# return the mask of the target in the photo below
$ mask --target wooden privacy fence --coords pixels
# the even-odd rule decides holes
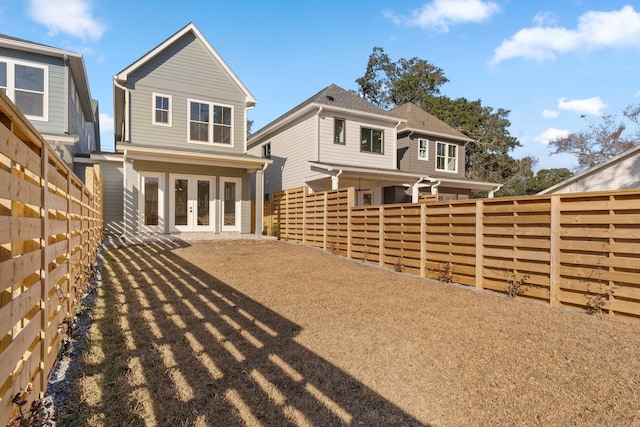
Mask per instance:
[[[536,196],[373,206],[353,206],[355,192],[353,188],[310,194],[305,187],[275,193],[273,203],[273,221],[280,225],[280,238],[322,248],[331,252],[388,268],[448,282],[452,282],[544,301],[552,305],[607,314],[625,319],[640,320],[640,190]]]
[[[66,321],[73,316],[77,302],[88,282],[91,265],[95,258],[101,236],[102,224],[102,179],[98,166],[86,168],[86,186],[77,178],[4,94],[0,93],[0,421],[3,426],[18,408],[10,401],[17,393],[31,400],[42,397],[62,343]],[[27,397],[25,393],[29,388],[32,393]]]

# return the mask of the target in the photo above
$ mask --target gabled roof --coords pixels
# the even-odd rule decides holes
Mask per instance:
[[[550,194],[561,188],[566,187],[586,177],[611,167],[632,156],[640,155],[640,144],[602,163],[570,177],[563,181],[538,193],[539,195]]]
[[[80,96],[80,103],[86,120],[92,122],[97,121],[99,117],[94,117],[94,112],[87,74],[82,54],[34,42],[3,34],[0,34],[0,47],[13,50],[32,53],[52,57],[59,58],[67,60],[75,83]]]
[[[393,115],[407,120],[398,127],[398,132],[405,131],[413,131],[413,132],[445,137],[466,142],[474,141],[473,140],[444,122],[429,113],[413,103],[406,103],[389,111]]]
[[[367,101],[356,94],[348,91],[334,84],[331,84],[285,113],[274,120],[253,134],[249,139],[249,145],[251,145],[251,141],[256,139],[270,131],[288,122],[309,109],[321,108],[350,114],[375,116],[392,121],[400,121],[398,117],[383,109]]]
[[[114,76],[114,79],[122,83],[128,79],[129,75],[154,58],[176,41],[183,37],[185,34],[192,33],[196,39],[200,40],[212,56],[221,66],[224,70],[246,96],[246,103],[248,107],[254,107],[257,101],[245,86],[198,29],[192,21],[190,23],[165,40],[133,63],[128,66]]]

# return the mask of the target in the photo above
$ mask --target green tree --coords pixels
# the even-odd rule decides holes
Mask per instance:
[[[573,176],[573,172],[566,168],[553,168],[551,169],[540,169],[532,178],[528,180],[526,187],[525,194],[533,195],[538,193],[561,182],[570,177]]]
[[[552,154],[567,153],[575,156],[578,161],[577,171],[582,171],[597,165],[616,156],[640,143],[640,127],[636,127],[635,133],[627,133],[627,125],[612,115],[604,115],[599,123],[589,123],[587,129],[558,138],[549,142],[549,146],[553,149]],[[640,125],[640,104],[629,106],[623,113],[624,117],[636,125]]]
[[[510,111],[502,108],[496,109],[482,105],[481,100],[470,101],[465,98],[452,99],[441,94],[440,87],[448,81],[442,69],[431,64],[427,61],[419,58],[403,59],[393,62],[381,47],[374,47],[368,61],[364,76],[356,79],[359,95],[386,110],[407,102],[414,103],[474,140],[465,146],[466,156],[466,173],[469,178],[476,180],[503,183],[510,181],[513,185],[524,177],[534,175],[530,167],[535,159],[529,158],[517,160],[511,157],[510,152],[521,143],[509,133],[510,122],[508,118]],[[501,193],[512,193],[508,184]]]

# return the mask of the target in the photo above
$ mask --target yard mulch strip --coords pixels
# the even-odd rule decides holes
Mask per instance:
[[[74,422],[78,425],[188,425],[229,426],[236,425],[393,426],[640,425],[640,323],[627,323],[558,309],[523,300],[379,269],[310,248],[271,240],[240,240],[200,242],[162,241],[109,247],[105,253],[104,278],[94,309],[94,321],[68,405],[62,411],[59,422]]]

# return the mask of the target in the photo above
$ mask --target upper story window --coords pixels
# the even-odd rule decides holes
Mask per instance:
[[[345,132],[346,129],[345,124],[345,120],[343,119],[338,118],[334,118],[334,143],[339,144],[344,144],[346,143]]]
[[[167,126],[171,126],[171,120],[172,116],[171,111],[171,96],[167,95],[153,93],[152,97],[153,101],[153,124]]]
[[[0,90],[3,90],[7,95],[29,119],[42,120],[48,120],[48,111],[47,109],[48,97],[47,89],[48,85],[48,68],[45,66],[21,62],[3,58],[0,62]]]
[[[217,144],[232,145],[232,126],[233,108],[229,106],[219,105],[202,101],[188,100],[189,110],[189,133],[188,140],[192,142],[210,143]]]
[[[267,143],[262,146],[262,157],[265,158],[271,158],[271,143]]]
[[[361,128],[361,139],[360,152],[384,153],[384,139],[383,141],[384,132],[383,130],[367,128]]]
[[[428,160],[428,140],[426,139],[418,139],[418,159],[424,160]]]
[[[440,171],[457,172],[457,164],[458,146],[454,144],[450,144],[441,142],[437,142],[436,151],[436,170]]]

